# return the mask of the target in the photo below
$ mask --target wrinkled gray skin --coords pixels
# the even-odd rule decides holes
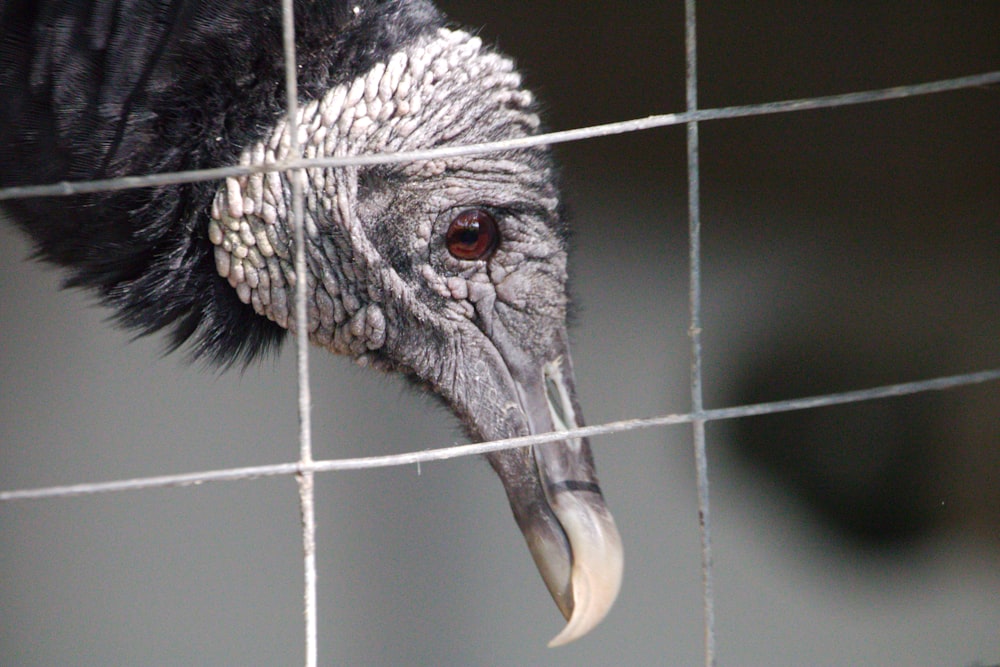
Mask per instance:
[[[309,170],[306,191],[309,333],[312,342],[377,367],[404,372],[437,391],[461,419],[474,439],[489,440],[582,426],[566,335],[566,249],[550,157],[544,148],[378,167]],[[351,83],[333,90],[301,110],[299,139],[308,157],[428,148],[447,143],[474,143],[535,134],[539,125],[531,95],[523,89],[510,61],[486,49],[467,33],[440,30]],[[617,594],[623,566],[620,538],[601,495],[587,441],[574,440],[494,453],[487,457],[504,484],[513,512],[548,588],[569,624],[551,645],[566,643],[586,633],[604,617]],[[275,173],[228,180],[216,197],[209,231],[219,271],[259,313],[294,331],[294,252],[289,215],[290,189],[285,175]],[[446,231],[458,212],[481,208],[494,215],[501,237],[493,255],[474,261],[456,259],[445,246]],[[287,127],[279,124],[270,139],[245,151],[242,163],[259,164],[283,159],[288,153]]]

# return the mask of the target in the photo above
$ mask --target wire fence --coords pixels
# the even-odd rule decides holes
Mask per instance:
[[[290,475],[298,476],[302,525],[304,588],[305,662],[308,667],[318,664],[318,638],[315,543],[315,510],[312,488],[315,473],[419,464],[580,437],[593,437],[668,425],[691,424],[694,438],[699,516],[701,529],[705,664],[711,667],[716,663],[710,513],[705,427],[708,422],[832,406],[1000,381],[1000,368],[824,395],[714,409],[703,408],[700,181],[698,127],[701,122],[880,102],[1000,83],[1000,71],[909,85],[837,95],[708,109],[698,109],[696,0],[685,0],[686,111],[677,112],[490,143],[448,146],[427,150],[315,159],[292,158],[275,164],[144,175],[113,179],[0,188],[0,200],[68,195],[215,180],[264,171],[288,171],[292,188],[297,274],[305,274],[303,234],[303,176],[305,168],[329,168],[396,163],[486,153],[582,140],[685,124],[687,129],[689,244],[689,290],[691,355],[690,412],[608,422],[565,431],[383,456],[314,460],[311,441],[308,344],[306,335],[296,336],[300,454],[294,462],[58,486],[0,491],[0,502],[58,498]],[[292,0],[281,0],[284,15],[283,32],[287,99],[292,101],[287,111],[288,126],[296,128],[296,65]],[[306,332],[305,281],[297,281],[297,331]],[[300,155],[296,131],[292,130],[290,155]]]

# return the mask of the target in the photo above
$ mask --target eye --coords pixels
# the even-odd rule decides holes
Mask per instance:
[[[490,213],[482,209],[468,209],[457,214],[450,224],[446,234],[446,242],[447,248],[451,255],[460,260],[477,260],[486,258],[493,253],[498,244],[500,236],[496,221]]]

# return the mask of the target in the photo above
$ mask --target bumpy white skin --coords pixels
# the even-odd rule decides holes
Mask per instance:
[[[549,173],[537,174],[535,167],[514,155],[429,161],[385,169],[391,181],[384,192],[365,191],[357,169],[309,169],[305,213],[309,275],[308,327],[311,341],[337,352],[368,360],[367,352],[383,348],[389,333],[384,307],[387,297],[411,302],[414,289],[428,288],[445,298],[453,315],[472,319],[477,301],[495,299],[497,291],[516,308],[524,298],[524,274],[508,276],[508,268],[524,264],[518,245],[518,220],[508,218],[503,250],[491,261],[488,273],[484,262],[464,262],[430,252],[432,235],[443,236],[441,214],[483,205],[523,207],[525,179],[542,190],[531,193],[532,204],[554,217],[557,201]],[[307,158],[418,149],[469,137],[466,141],[529,134],[540,122],[530,110],[532,95],[524,90],[510,60],[483,49],[480,40],[465,33],[442,29],[431,39],[393,57],[350,84],[337,87],[299,110],[299,141]],[[289,219],[290,186],[284,173],[274,172],[227,179],[214,201],[208,235],[216,248],[216,265],[244,302],[283,327],[294,332],[294,251]],[[417,269],[421,285],[411,285],[387,264],[368,236],[385,236],[389,227],[394,241],[408,245],[406,255],[426,260]],[[248,148],[240,158],[243,165],[276,163],[288,157],[288,127],[281,122],[268,140]],[[520,249],[556,265],[549,268],[565,273],[565,254],[556,236],[538,237],[538,224],[525,235],[533,247]],[[469,108],[481,111],[482,125],[469,125]],[[562,320],[563,303],[557,303],[551,318]]]
[[[409,373],[439,392],[478,439],[488,440],[553,430],[542,368],[565,368],[554,375],[565,391],[559,412],[578,425],[566,332],[566,250],[558,231],[557,196],[548,155],[543,148],[375,167],[307,170],[305,217],[308,336],[313,342],[360,361]],[[459,31],[439,30],[350,83],[333,89],[300,110],[298,140],[307,158],[418,149],[526,136],[537,132],[539,121],[511,61],[483,48],[479,39]],[[617,593],[622,571],[621,540],[601,497],[587,442],[578,440],[540,448],[538,462],[529,448],[492,453],[487,457],[505,484],[511,506],[549,590],[570,623],[552,644],[562,644],[585,634],[605,616]],[[213,203],[208,231],[219,272],[258,313],[294,332],[295,274],[288,179],[280,172],[227,179]],[[501,240],[492,256],[472,261],[455,259],[444,245],[448,226],[459,212],[473,208],[485,209],[495,217]],[[273,164],[289,156],[288,128],[280,122],[268,140],[249,147],[240,158],[243,165]]]

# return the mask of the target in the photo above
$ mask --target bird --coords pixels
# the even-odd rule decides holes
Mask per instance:
[[[191,358],[224,367],[247,365],[274,352],[296,327],[294,290],[301,280],[306,284],[306,334],[310,343],[375,369],[400,374],[440,397],[476,442],[582,427],[567,332],[567,229],[555,163],[547,146],[388,164],[305,169],[303,202],[305,276],[295,273],[291,178],[287,171],[262,169],[291,159],[294,143],[306,159],[393,152],[530,137],[543,131],[538,104],[509,57],[452,23],[429,0],[294,0],[297,93],[295,124],[287,122],[280,8],[276,0],[0,0],[0,187],[98,180],[242,165],[261,169],[219,180],[2,200],[0,210],[30,237],[37,258],[64,267],[66,285],[95,293],[118,324],[141,335],[164,332],[169,352],[183,347]],[[511,509],[547,589],[568,623],[549,645],[562,645],[585,635],[606,616],[620,589],[623,570],[623,542],[602,494],[587,438],[571,439],[485,454],[505,489]]]

